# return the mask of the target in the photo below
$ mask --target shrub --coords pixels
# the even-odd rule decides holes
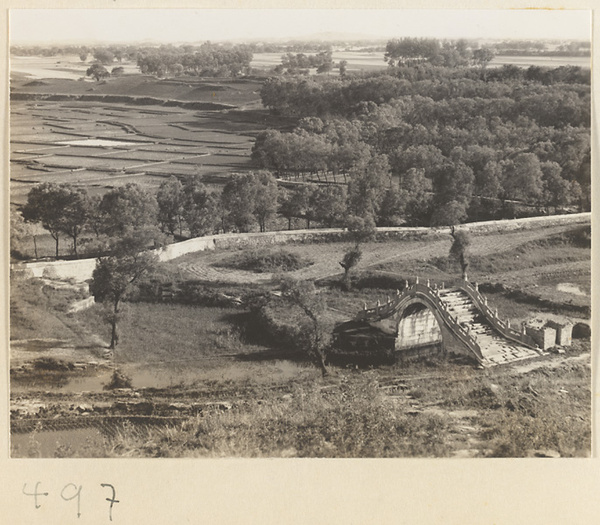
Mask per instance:
[[[282,249],[277,250],[261,249],[254,249],[226,259],[221,262],[221,266],[258,273],[287,272],[295,271],[304,268],[313,264],[313,263],[292,252]]]
[[[123,388],[132,388],[132,382],[131,378],[116,368],[113,373],[109,382],[104,387],[105,390],[109,390]]]
[[[36,359],[33,363],[33,365],[36,370],[55,371],[65,371],[72,370],[74,367],[72,363],[50,357],[43,357]]]
[[[289,395],[265,394],[262,399],[249,399],[231,410],[206,412],[202,416],[175,427],[148,430],[148,435],[139,438],[115,436],[111,449],[119,455],[182,457],[191,456],[288,457],[386,457],[417,456],[421,457],[448,456],[450,448],[448,444],[449,426],[447,417],[434,414],[408,415],[383,395],[379,387],[375,374],[365,373],[358,375],[342,376],[337,385],[295,385]]]

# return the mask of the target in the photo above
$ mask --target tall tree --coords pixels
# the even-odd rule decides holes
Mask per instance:
[[[41,222],[43,227],[47,230],[55,241],[56,251],[56,257],[59,258],[59,240],[61,232],[72,237],[74,244],[74,251],[77,256],[77,243],[78,237],[88,218],[89,209],[87,192],[79,188],[74,188],[67,184],[43,183],[32,188],[29,193],[27,202],[22,211],[24,219],[30,222]]]
[[[302,218],[305,216],[308,205],[310,191],[308,186],[302,185],[304,186],[295,187],[289,190],[280,191],[279,196],[280,207],[279,208],[279,213],[288,220],[288,229],[291,230],[292,223],[292,219],[297,218]]]
[[[397,226],[401,222],[401,218],[405,211],[405,201],[401,192],[400,192],[394,187],[389,187],[386,191],[383,197],[377,219],[377,224],[380,226]]]
[[[563,178],[561,174],[562,170],[560,166],[554,162],[541,163],[543,188],[541,196],[542,204],[548,209],[552,206],[556,212],[556,207],[568,205],[572,200],[571,192],[573,184]]]
[[[432,194],[432,181],[425,176],[425,169],[410,168],[403,176],[400,180],[399,189],[399,200],[404,203],[407,220],[410,224],[425,225],[429,225],[429,217],[431,212]]]
[[[255,191],[253,213],[259,224],[260,231],[265,233],[267,221],[275,215],[277,211],[278,197],[278,189],[277,182],[273,174],[267,171],[260,171],[251,175],[251,182],[255,187]]]
[[[252,178],[247,176],[236,176],[230,179],[224,187],[221,196],[221,202],[225,216],[225,226],[236,228],[239,232],[249,232],[255,222],[254,210],[255,206],[256,187],[252,182]]]
[[[306,317],[306,321],[298,324],[295,339],[297,347],[305,352],[309,357],[321,370],[323,377],[327,376],[329,372],[327,366],[327,350],[330,344],[330,331],[323,321],[323,313],[326,307],[322,298],[317,294],[313,283],[309,281],[296,281],[289,279],[283,279],[280,286],[283,298],[301,310]]]
[[[177,177],[171,175],[170,179],[162,183],[159,188],[156,196],[158,207],[158,220],[163,231],[167,231],[174,236],[176,229],[181,237],[184,218],[184,207],[186,195],[182,184]]]
[[[142,275],[149,271],[156,265],[157,255],[147,252],[122,254],[115,256],[104,257],[99,259],[93,272],[90,287],[90,291],[97,302],[101,302],[107,305],[109,313],[108,320],[111,326],[111,337],[110,348],[115,349],[119,340],[118,325],[121,303],[132,290]]]
[[[204,184],[202,184],[199,177],[193,177],[186,180],[183,190],[184,195],[183,212],[183,216],[190,232],[190,236],[193,237],[210,234],[214,232],[218,219],[218,198],[214,193],[209,191]]]
[[[73,188],[67,187],[64,204],[63,203],[61,228],[63,232],[70,236],[73,241],[73,250],[76,258],[78,256],[78,240],[80,235],[86,226],[89,219],[92,203],[86,190],[82,188]]]
[[[347,194],[345,186],[335,185],[330,185],[326,186],[318,186],[311,192],[309,201],[312,212],[312,219],[318,221],[325,227],[334,227],[342,225],[347,212]]]
[[[467,231],[461,230],[456,231],[454,226],[451,226],[451,235],[453,239],[453,243],[450,250],[449,256],[458,261],[461,267],[462,275],[462,279],[466,282],[468,279],[467,272],[469,264],[468,257],[468,249],[471,243],[470,237]]]
[[[503,167],[503,198],[528,202],[537,202],[541,196],[543,188],[543,174],[538,157],[532,153],[519,153],[515,158],[504,162]]]
[[[342,281],[342,287],[348,292],[351,288],[351,283],[350,274],[353,268],[357,266],[362,257],[361,244],[374,238],[376,233],[376,227],[375,222],[372,216],[368,215],[364,217],[358,216],[349,216],[346,221],[346,226],[351,238],[355,244],[345,253],[340,265],[344,270]]]
[[[25,256],[26,239],[32,235],[31,224],[26,223],[21,213],[11,207],[10,214],[10,250],[11,256],[14,256],[18,258],[24,258]]]
[[[157,228],[158,214],[158,206],[155,196],[134,183],[128,183],[127,185],[114,189],[104,194],[98,208],[101,216],[102,232],[113,237],[121,236],[128,231],[151,227]]]
[[[391,185],[391,173],[387,155],[376,155],[354,167],[350,173],[351,177],[348,187],[348,207],[351,214],[362,217],[375,216],[378,214],[381,201],[385,192]]]

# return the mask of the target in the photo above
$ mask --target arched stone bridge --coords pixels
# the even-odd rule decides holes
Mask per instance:
[[[418,278],[412,286],[407,283],[404,289],[382,304],[378,301],[377,305],[371,308],[365,308],[357,313],[353,322],[365,322],[395,335],[394,351],[399,352],[405,349],[443,344],[442,327],[447,328],[464,346],[470,355],[484,366],[491,366],[539,356],[542,352],[536,345],[533,339],[522,331],[513,329],[509,323],[499,319],[497,311],[490,308],[485,297],[479,291],[477,286],[465,281],[459,286],[449,288],[428,282],[420,284]]]

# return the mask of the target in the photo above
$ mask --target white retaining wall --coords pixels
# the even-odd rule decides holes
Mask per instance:
[[[84,281],[91,278],[92,273],[96,265],[96,259],[78,259],[80,260],[38,262],[21,264],[21,263],[11,265],[11,270],[23,270],[28,276],[41,278],[44,277],[59,279],[73,279],[77,281]]]
[[[169,245],[159,250],[158,254],[160,261],[168,261],[187,254],[202,251],[247,246],[287,244],[292,242],[309,243],[342,240],[346,234],[344,229],[316,229],[312,230],[290,230],[273,232],[257,233],[223,234],[196,238]],[[459,229],[475,233],[500,232],[568,224],[591,224],[591,212],[575,214],[537,217],[509,220],[480,222],[460,225]],[[78,259],[80,260],[19,263],[10,266],[12,271],[22,271],[34,277],[47,276],[51,278],[68,279],[83,281],[90,279],[96,264],[96,259]],[[448,231],[447,227],[434,228],[420,227],[387,227],[378,229],[378,233],[388,238],[401,238],[405,236],[425,235]]]

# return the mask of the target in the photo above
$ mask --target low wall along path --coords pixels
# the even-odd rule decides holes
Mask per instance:
[[[347,231],[343,229],[315,229],[313,230],[292,230],[258,233],[222,234],[195,238],[172,244],[158,250],[159,259],[164,262],[169,261],[190,253],[247,246],[278,245],[292,243],[308,243],[345,241],[347,236]],[[459,229],[474,233],[507,232],[545,227],[565,225],[591,224],[591,212],[578,214],[550,216],[498,221],[488,221],[461,225]],[[62,279],[73,279],[81,282],[90,279],[96,264],[96,258],[64,261],[49,261],[26,263],[18,263],[11,265],[11,271],[22,271],[33,277],[48,277]],[[449,228],[405,227],[377,228],[378,237],[398,240],[408,236],[412,237],[449,232]]]

